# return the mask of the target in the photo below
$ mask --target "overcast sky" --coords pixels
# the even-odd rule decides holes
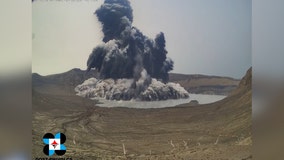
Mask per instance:
[[[251,0],[144,0],[130,0],[133,9],[134,19],[133,25],[140,29],[146,36],[153,38],[161,31],[165,33],[168,56],[172,58],[175,63],[173,72],[188,74],[204,74],[224,76],[228,76],[236,78],[241,78],[252,64],[251,55],[251,50],[252,46],[251,39],[251,17],[252,11]],[[61,2],[36,0],[32,7],[33,13],[32,17],[33,35],[33,42],[32,71],[44,75],[64,72],[73,68],[77,68],[86,69],[86,61],[93,48],[102,42],[102,37],[101,26],[93,12],[104,2],[101,0],[81,0],[81,2],[74,2],[63,0]]]

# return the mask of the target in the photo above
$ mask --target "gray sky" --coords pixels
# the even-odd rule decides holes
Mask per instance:
[[[284,17],[284,0],[255,0],[253,3],[253,22],[252,20],[253,30],[252,34],[253,36],[253,59],[254,73],[258,76],[263,76],[271,78],[279,79],[283,85],[284,72],[283,69],[284,69],[284,65],[283,61],[284,59],[284,23],[283,19]]]
[[[133,25],[140,29],[146,36],[153,38],[161,31],[165,33],[166,41],[166,47],[169,53],[168,56],[174,60],[175,64],[172,72],[190,74],[204,74],[224,76],[228,76],[240,79],[251,65],[251,13],[252,11],[251,0],[163,0],[130,0],[133,9],[134,19]],[[102,0],[93,0],[78,2],[68,2],[64,1],[60,2],[45,2],[38,0],[32,5],[33,13],[33,32],[34,36],[33,43],[32,71],[45,75],[64,72],[73,68],[77,68],[86,69],[86,62],[90,53],[94,47],[100,44],[103,36],[101,30],[100,25],[93,13],[103,2]]]
[[[32,46],[31,37],[31,19],[32,21],[31,14],[31,5],[25,1],[21,0],[0,0],[0,74],[3,79],[3,75],[10,75],[16,72],[24,70],[29,70],[31,63],[31,50]]]

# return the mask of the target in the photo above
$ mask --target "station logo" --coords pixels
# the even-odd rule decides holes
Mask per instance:
[[[59,156],[61,156],[65,154],[66,152],[66,148],[64,144],[66,140],[66,136],[62,133],[58,132],[60,133],[55,134],[55,136],[52,134],[51,133],[47,133],[43,136],[43,140],[44,144],[46,144],[43,149],[43,151],[47,156],[51,156],[55,154]]]

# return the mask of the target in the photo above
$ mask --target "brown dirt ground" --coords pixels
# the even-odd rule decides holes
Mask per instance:
[[[42,136],[47,132],[55,133],[60,132],[64,133],[67,137],[66,145],[67,151],[63,157],[71,157],[75,159],[93,160],[98,159],[110,159],[171,160],[175,159],[194,160],[245,160],[252,159],[251,147],[252,143],[251,134],[251,89],[239,89],[239,91],[220,101],[215,103],[204,105],[190,106],[186,104],[176,107],[157,109],[104,108],[97,107],[94,101],[86,99],[76,96],[72,89],[55,85],[49,84],[49,86],[41,86],[33,87],[33,158],[38,157],[46,157],[42,152],[43,145]],[[123,152],[123,144],[126,153]]]

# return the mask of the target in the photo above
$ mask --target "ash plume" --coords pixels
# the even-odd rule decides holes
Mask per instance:
[[[97,9],[95,13],[102,25],[102,30],[104,34],[103,41],[104,43],[94,48],[87,62],[88,72],[91,68],[95,68],[100,72],[101,78],[105,79],[110,78],[118,79],[119,78],[135,78],[137,81],[142,70],[145,69],[150,77],[159,79],[166,83],[169,77],[168,72],[173,69],[173,61],[167,57],[167,52],[165,48],[165,40],[164,33],[159,33],[154,40],[147,37],[135,27],[132,26],[133,18],[132,9],[128,0],[105,0],[104,4],[98,9]]]
[[[100,74],[100,80],[94,78],[85,81],[83,84],[79,85],[75,88],[77,95],[90,98],[99,97],[108,99],[123,100],[137,99],[150,101],[153,100],[159,100],[183,98],[187,98],[189,94],[185,89],[178,84],[168,83],[169,77],[168,72],[173,69],[173,61],[167,56],[166,43],[164,33],[161,32],[156,35],[155,39],[151,39],[144,35],[142,32],[132,25],[133,19],[132,9],[128,0],[105,0],[101,7],[95,11],[95,14],[102,25],[102,31],[104,35],[102,44],[95,47],[89,57],[87,63],[87,71],[94,69],[98,70]]]

